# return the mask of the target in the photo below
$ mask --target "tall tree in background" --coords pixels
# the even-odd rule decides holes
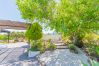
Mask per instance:
[[[82,47],[82,39],[85,33],[94,32],[92,31],[99,30],[99,0],[17,0],[17,4],[20,11],[23,19],[27,20],[33,22],[31,21],[37,20],[41,22],[43,22],[49,25],[51,28],[57,30],[55,31],[62,33],[60,34],[64,34],[64,36],[69,35],[73,38],[72,39],[73,43],[80,47]]]

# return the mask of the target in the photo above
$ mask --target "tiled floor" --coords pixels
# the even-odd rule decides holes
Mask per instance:
[[[38,63],[37,59],[35,58],[28,58],[27,53],[27,47],[23,46],[25,47],[17,47],[5,49],[1,49],[0,52],[0,66],[40,66]]]
[[[25,45],[24,42],[23,45],[20,46],[20,44],[21,44],[23,43],[20,43],[19,42],[16,46],[15,48],[13,44],[13,46],[11,45],[8,46],[12,48],[10,48],[0,49],[0,66],[42,66],[40,64],[42,63],[46,65],[47,66],[83,66],[81,64],[81,60],[85,62],[86,63],[88,58],[87,57],[84,53],[80,51],[82,53],[76,54],[72,53],[68,50],[70,49],[57,49],[53,51],[46,51],[45,53],[41,54],[38,56],[39,60],[38,62],[37,58],[28,58],[27,53],[27,51],[28,45]]]

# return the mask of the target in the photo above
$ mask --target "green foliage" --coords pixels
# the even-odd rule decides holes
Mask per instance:
[[[69,48],[71,52],[78,53],[78,52],[75,45],[73,44],[68,44],[68,48]]]
[[[91,66],[99,66],[99,62],[95,61],[96,60],[92,60],[91,64],[93,65]]]
[[[99,46],[96,47],[96,52],[99,57]]]
[[[42,38],[42,29],[41,25],[38,25],[40,24],[36,22],[32,24],[27,30],[25,34],[28,40],[37,40]]]
[[[53,8],[55,3],[54,2],[53,0],[17,0],[17,2],[16,2],[21,13],[22,17],[23,18],[27,20],[33,21],[34,19],[41,20],[41,19],[44,20],[44,18],[49,18],[51,17],[48,17],[52,15],[51,11],[52,13],[52,8]]]
[[[78,41],[73,43],[76,44],[79,46],[78,44],[82,44],[82,41],[81,41],[83,37],[81,37],[85,35],[85,33],[89,33],[95,31],[95,30],[99,30],[99,0],[72,0],[74,1],[70,0],[59,0],[59,2],[58,2],[55,0],[17,0],[17,4],[20,11],[23,19],[31,21],[35,20],[35,19],[40,21],[41,22],[47,23],[51,28],[57,30],[55,31],[62,33],[60,34],[64,34],[64,36],[69,35],[69,36],[78,37],[72,40],[76,40],[75,39]],[[79,37],[76,36],[78,35]],[[80,36],[80,40],[79,38]]]
[[[37,44],[38,51],[39,49],[41,53],[44,53],[45,51],[44,44],[40,39]]]
[[[32,41],[31,43],[31,47],[30,50],[33,51],[40,51],[41,53],[45,52],[45,49],[42,41],[40,40],[39,39],[37,43],[34,42],[36,41]]]
[[[40,50],[40,53],[44,53],[45,52],[45,48],[43,46]]]
[[[13,32],[15,31],[11,32],[9,37],[13,40],[15,41],[13,42],[17,42],[21,39],[19,38],[25,39],[25,33],[23,32]]]
[[[82,65],[84,66],[88,66],[88,65],[82,62]]]
[[[99,17],[99,15],[97,15],[99,11],[98,5],[99,4],[95,5],[98,1],[99,2],[98,0],[93,1],[91,0],[77,0],[73,1],[69,0],[61,0],[60,4],[57,6],[57,13],[59,13],[55,15],[55,18],[57,18],[53,20],[56,20],[51,23],[54,23],[50,25],[54,26],[52,25],[56,26],[53,28],[58,29],[56,30],[66,34],[66,31],[68,35],[69,33],[69,35],[73,33],[77,33],[77,32],[82,34],[86,32],[89,32],[93,30],[97,30],[99,26],[99,21],[98,23]]]
[[[70,38],[69,40],[70,36],[66,36],[62,35],[62,41],[66,44],[72,43],[71,42],[71,41]]]
[[[55,50],[56,49],[56,45],[51,42],[51,39],[49,39],[48,41],[48,45],[47,43],[48,47],[46,47],[50,50]]]
[[[30,50],[33,51],[39,51],[37,43],[36,44],[33,40],[31,43],[31,47]]]
[[[23,39],[25,39],[25,35],[24,32],[11,32],[11,33],[9,33],[9,40],[14,40],[14,42],[18,42],[19,40],[22,41]],[[0,34],[0,39],[4,43],[8,41],[8,34]],[[20,39],[21,38],[21,39]],[[12,42],[12,41],[11,42]]]
[[[50,46],[51,43],[50,42],[46,42],[47,47],[45,48],[48,49],[50,48]]]
[[[99,35],[98,35],[94,33],[89,33],[85,34],[85,35],[83,39],[84,44],[85,43],[89,43],[94,42],[94,43],[98,42]]]
[[[44,51],[43,47],[44,48],[41,41],[38,40],[42,38],[42,28],[40,24],[36,22],[34,23],[30,26],[29,27],[26,32],[25,34],[27,38],[27,39],[31,41],[30,43],[31,49],[32,51],[36,51],[41,50],[42,53]]]
[[[94,60],[89,61],[91,62],[91,66],[99,66],[99,62],[98,62]],[[82,61],[83,66],[88,66],[86,63],[85,65]]]
[[[14,31],[10,33],[10,37],[17,38],[25,38],[25,36],[24,32],[14,32]]]
[[[39,40],[36,45],[37,45],[39,51],[41,48],[44,48],[43,43],[41,40]]]
[[[57,47],[53,44],[49,46],[50,51],[51,50],[55,50],[56,48]]]
[[[70,50],[75,50],[76,48],[74,44],[69,44],[68,46]]]
[[[98,46],[94,43],[93,45],[93,43],[88,46],[88,51],[90,55],[90,56],[94,57],[98,57],[99,55],[99,46]]]
[[[8,39],[7,35],[3,34],[5,35],[0,35],[0,40],[8,40]]]

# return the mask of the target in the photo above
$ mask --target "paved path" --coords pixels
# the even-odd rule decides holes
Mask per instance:
[[[76,54],[72,53],[68,50],[70,49],[60,49],[60,50],[58,49],[54,51],[47,51],[44,53],[39,55],[39,58],[40,62],[35,58],[28,58],[27,54],[27,50],[28,46],[26,43],[18,43],[14,44],[10,44],[6,46],[9,48],[1,49],[0,50],[0,66],[42,66],[38,63],[43,63],[47,66],[82,66],[81,61],[81,60],[85,62],[86,63],[88,59],[88,58],[85,54],[80,51],[82,53]]]
[[[47,51],[39,56],[40,61],[47,66],[83,66],[81,62],[81,59],[83,63],[87,63],[88,65],[89,66],[90,66],[87,60],[88,60],[88,58],[84,53],[74,54],[76,53],[72,53],[68,50],[70,49],[57,49],[57,50],[50,52],[52,51]]]
[[[0,66],[40,66],[36,58],[28,58],[27,51],[28,45],[25,43],[17,43],[13,44],[10,44],[6,46],[9,48],[0,49]],[[21,44],[21,45],[20,46],[20,44]]]
[[[27,53],[25,52],[27,48],[12,48],[5,50],[3,49],[0,51],[2,54],[0,54],[0,66],[39,66],[38,62],[36,58],[28,58]],[[3,53],[2,52],[2,51],[6,51]]]

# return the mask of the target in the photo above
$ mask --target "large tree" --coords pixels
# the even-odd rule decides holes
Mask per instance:
[[[55,31],[62,33],[60,34],[64,34],[64,36],[69,35],[71,36],[74,43],[80,47],[80,46],[82,43],[82,37],[85,33],[92,32],[98,30],[99,30],[99,0],[17,0],[17,4],[22,16],[22,18],[32,22],[33,20],[37,20],[41,22],[43,22],[49,25],[51,28],[57,30]]]

